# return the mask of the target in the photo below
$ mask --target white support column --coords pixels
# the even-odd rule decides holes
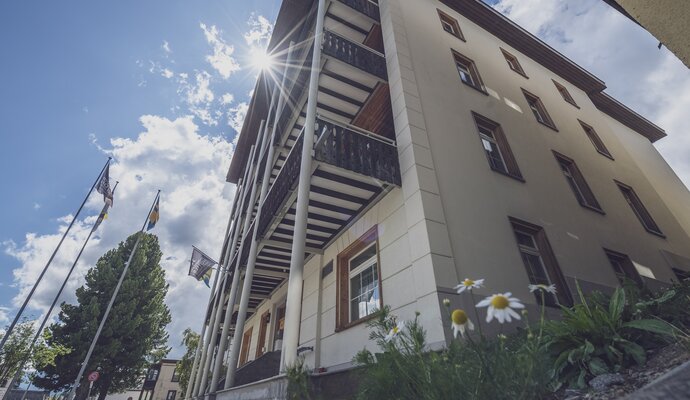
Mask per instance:
[[[194,381],[192,395],[194,397],[198,396],[201,384],[201,380],[203,375],[203,368],[209,355],[208,352],[213,350],[211,346],[210,346],[212,330],[215,320],[216,311],[218,306],[218,302],[225,280],[225,274],[221,284],[214,295],[216,296],[210,316],[205,338],[200,336],[200,344],[198,345],[204,347]]]
[[[299,342],[299,335],[301,314],[304,260],[309,196],[312,167],[312,159],[318,91],[318,83],[321,61],[321,44],[325,12],[325,0],[318,0],[318,5],[314,35],[314,47],[312,57],[305,124],[299,181],[297,193],[295,220],[287,295],[284,336],[281,357],[281,371],[285,371],[287,367],[295,363],[297,356],[297,349]]]
[[[223,303],[217,304],[225,299],[223,293],[217,294],[216,305],[213,310],[209,326],[214,328],[207,332],[206,339],[203,344],[206,346],[200,365],[201,367],[197,374],[197,380],[194,386],[193,395],[196,397],[204,393],[211,361],[214,353],[216,342],[214,334],[217,332]],[[239,208],[236,210],[237,216],[236,228],[234,236],[235,238],[237,233],[242,231],[240,223],[242,219],[242,212],[241,207],[244,203],[247,193],[247,183],[250,179],[253,169],[253,164],[250,164],[250,168],[246,169],[243,181],[243,185]],[[218,289],[222,291],[225,286],[228,275],[227,270],[223,277],[222,285]],[[253,160],[256,147],[253,145],[250,150],[249,161]],[[232,259],[232,247],[231,248],[231,253],[228,257],[228,264]],[[234,247],[235,240],[232,245]]]
[[[224,317],[226,322],[223,326],[218,353],[220,355],[214,365],[210,388],[210,393],[216,393],[221,370],[222,360],[228,339],[230,322],[236,301],[240,275],[238,269],[236,269],[233,277],[227,309]],[[268,133],[268,123],[265,123],[260,131],[264,138],[262,146],[262,150],[268,145],[268,154],[264,169],[269,172],[268,176],[270,180],[270,171],[273,165],[273,152],[274,147],[272,138],[267,137]],[[258,223],[261,213],[261,201],[264,191],[263,189],[264,181],[262,181],[262,195],[259,199],[259,205],[255,219],[254,238],[258,227]],[[279,90],[275,90],[271,99],[267,121],[270,120],[273,109]],[[265,181],[266,174],[262,173]],[[250,295],[248,289],[246,295]],[[262,151],[259,161],[263,155]],[[242,298],[245,296],[244,290]],[[257,178],[259,172],[257,170]],[[251,251],[249,256],[251,259]],[[228,369],[232,368],[228,365]],[[251,218],[251,212],[249,214]]]
[[[202,326],[201,334],[199,335],[200,341],[197,346],[191,372],[189,377],[195,377],[198,366],[201,353],[201,349],[202,345],[201,340],[205,335],[206,327],[205,320]],[[207,307],[206,314],[204,314],[204,320],[212,305],[213,295],[216,290],[220,275],[223,273],[219,268],[214,279],[209,300]],[[187,386],[184,399],[189,399],[191,395],[192,391],[193,384],[192,380],[189,380]]]
[[[184,397],[185,400],[189,400],[192,396],[193,390],[197,380],[197,373],[202,352],[203,342],[206,330],[205,319],[202,324],[202,329],[199,338],[199,342],[196,350],[192,368]],[[241,198],[243,184],[243,180],[241,177],[237,184],[233,201],[233,205],[226,232],[226,239],[228,239],[237,228],[238,223],[235,218],[237,200]],[[220,276],[228,272],[219,267],[212,286],[206,311],[204,317],[212,310],[214,295],[217,289]],[[228,260],[228,253],[230,246],[229,242],[225,244],[224,252],[226,259],[220,261],[227,266]]]
[[[291,62],[294,43],[291,42],[288,49],[285,68],[280,86],[276,88],[271,104],[271,109],[273,109],[273,104],[277,94],[278,97],[278,104],[273,115],[273,122],[270,136],[266,128],[266,140],[268,144],[268,152],[267,161],[263,173],[261,191],[259,198],[259,206],[255,218],[255,228],[251,240],[251,244],[243,286],[235,332],[229,357],[228,358],[228,366],[224,388],[227,389],[233,386],[237,367],[237,360],[239,353],[239,349],[246,319],[246,311],[248,304],[258,250],[257,231],[263,208],[263,204],[267,196],[275,149],[274,143],[278,122],[282,113],[285,101],[285,97],[282,92],[285,85]]]

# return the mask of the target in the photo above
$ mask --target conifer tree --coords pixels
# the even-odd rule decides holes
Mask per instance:
[[[85,284],[77,290],[77,305],[62,303],[58,322],[50,326],[49,346],[63,346],[71,349],[70,353],[56,357],[54,365],[47,365],[39,369],[33,383],[39,387],[53,391],[62,391],[70,388],[78,372],[126,262],[136,241],[137,235],[144,235],[133,258],[124,281],[89,362],[86,371],[99,370],[100,378],[94,385],[92,395],[98,392],[98,399],[103,400],[107,394],[121,392],[134,387],[151,362],[157,362],[166,355],[170,349],[167,345],[168,335],[164,329],[171,319],[169,310],[164,301],[168,288],[160,261],[162,255],[156,236],[144,233],[135,233],[113,249],[104,254],[87,274]],[[85,375],[77,393],[77,399],[85,399],[89,386]]]

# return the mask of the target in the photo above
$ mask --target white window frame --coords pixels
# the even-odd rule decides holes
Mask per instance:
[[[360,274],[370,267],[374,266],[374,272],[376,275],[376,287],[371,291],[379,291],[380,277],[378,261],[378,247],[376,242],[372,242],[372,243],[359,252],[349,258],[348,263],[348,320],[350,323],[366,317],[372,313],[361,316],[355,320],[352,319],[352,301],[354,300],[352,294],[352,287],[351,283],[353,278]],[[351,262],[360,255],[370,249],[372,246],[376,250],[374,255],[353,269],[351,269]],[[378,297],[378,304],[377,309],[381,309],[381,297],[379,292]],[[358,295],[361,297],[363,292]]]

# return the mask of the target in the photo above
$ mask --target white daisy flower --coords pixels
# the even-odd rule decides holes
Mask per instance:
[[[541,290],[548,293],[555,294],[556,294],[556,286],[553,284],[549,285],[541,284],[532,284],[528,286],[530,292],[534,292],[538,290]]]
[[[470,290],[482,287],[484,282],[484,279],[480,279],[474,280],[467,278],[466,278],[458,285],[453,288],[458,291],[457,292],[457,293],[461,293],[465,291],[466,290]]]
[[[518,298],[511,297],[513,293],[507,292],[503,294],[495,294],[486,298],[478,303],[477,307],[488,307],[486,322],[490,322],[495,317],[500,323],[511,322],[513,317],[518,320],[521,319],[520,315],[513,310],[513,308],[522,309],[525,307]]]
[[[384,339],[387,343],[388,342],[392,340],[404,329],[405,325],[405,321],[399,321],[389,332]]]
[[[459,332],[463,337],[467,329],[474,330],[474,325],[468,317],[465,311],[460,309],[455,309],[451,315],[452,327],[454,338],[457,338]]]
[[[447,298],[443,299],[443,305],[447,307],[450,307],[451,303],[452,302],[448,299]]]

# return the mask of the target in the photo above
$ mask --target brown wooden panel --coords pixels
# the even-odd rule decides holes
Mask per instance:
[[[270,317],[269,311],[265,311],[261,316],[260,323],[259,334],[256,351],[256,359],[265,353],[264,348],[266,345],[266,336],[268,324]]]
[[[250,343],[251,343],[251,339],[253,327],[250,327],[248,331],[244,333],[242,340],[242,344],[239,364],[240,366],[246,363],[248,359]]]
[[[384,47],[381,26],[378,24],[374,24],[364,40],[363,44],[368,47],[377,51],[383,54],[384,52]]]
[[[387,83],[378,83],[366,101],[364,105],[353,119],[352,124],[363,129],[377,134],[393,140],[395,139],[395,134],[394,130],[389,87]]]

